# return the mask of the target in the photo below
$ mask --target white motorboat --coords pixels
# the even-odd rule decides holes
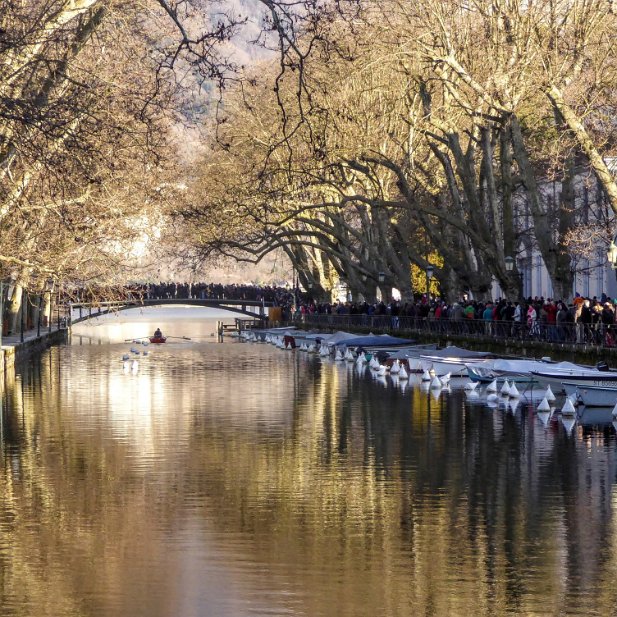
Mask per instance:
[[[510,382],[528,384],[538,383],[538,379],[532,375],[532,371],[537,370],[560,368],[581,368],[577,365],[569,362],[552,363],[549,359],[534,360],[536,359],[506,359],[499,358],[492,360],[485,360],[481,362],[470,362],[466,363],[467,371],[469,378],[473,381],[478,381],[482,383],[488,383],[494,380],[501,382],[507,380]]]
[[[613,407],[617,402],[617,383],[613,386],[604,386],[582,385],[576,382],[564,381],[562,384],[565,391],[568,396],[576,395],[577,399],[586,407]]]
[[[535,376],[537,380],[555,387],[560,391],[564,390],[563,383],[575,384],[580,386],[611,387],[617,388],[617,371],[613,370],[609,370],[605,364],[600,364],[598,368],[589,367],[578,365],[571,367],[547,367],[542,370],[532,370],[531,374]]]

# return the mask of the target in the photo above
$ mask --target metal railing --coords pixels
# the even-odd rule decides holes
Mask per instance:
[[[609,348],[617,347],[617,324],[602,324],[567,323],[556,325],[550,325],[537,321],[531,324],[511,321],[486,321],[479,319],[467,319],[457,320],[385,315],[349,314],[307,314],[290,319],[288,323],[310,325],[311,327],[344,330],[350,328],[362,328],[378,333],[386,332],[391,334],[410,333],[419,333],[437,336],[459,336],[508,341],[514,340],[576,345],[591,345]]]

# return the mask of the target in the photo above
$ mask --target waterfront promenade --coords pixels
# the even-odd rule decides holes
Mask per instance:
[[[24,330],[23,334],[19,332],[9,335],[3,335],[1,342],[0,365],[2,368],[10,366],[20,359],[28,354],[48,347],[56,343],[63,341],[67,335],[68,331],[65,327],[59,327],[58,323],[52,323],[51,327],[39,328],[32,328]]]

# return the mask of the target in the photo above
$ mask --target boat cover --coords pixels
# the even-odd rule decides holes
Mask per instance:
[[[494,358],[495,354],[488,352],[474,351],[456,347],[457,346],[449,346],[443,349],[430,352],[426,354],[426,357],[443,358],[453,358],[462,359],[471,358],[469,359],[478,358]]]
[[[342,331],[338,331],[333,334],[329,335],[325,335],[321,342],[331,345],[338,345],[340,341],[345,340],[351,340],[357,338],[359,338],[363,335],[358,335]]]
[[[438,349],[438,344],[420,344],[422,345],[409,346],[393,352],[389,354],[389,359],[404,359],[412,357],[418,357],[422,354],[428,353]]]
[[[409,339],[403,339],[385,334],[383,335],[370,335],[362,336],[362,335],[351,338],[339,340],[336,344],[337,346],[370,347],[389,347],[414,344],[416,341]],[[330,345],[330,340],[327,341]]]

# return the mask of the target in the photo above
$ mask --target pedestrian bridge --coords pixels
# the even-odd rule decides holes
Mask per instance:
[[[274,306],[272,302],[253,300],[222,299],[172,298],[141,298],[117,301],[101,302],[74,302],[67,305],[68,312],[71,317],[71,323],[74,324],[100,315],[122,311],[130,309],[158,306],[190,306],[212,308],[217,308],[257,319],[267,319],[267,307]]]

